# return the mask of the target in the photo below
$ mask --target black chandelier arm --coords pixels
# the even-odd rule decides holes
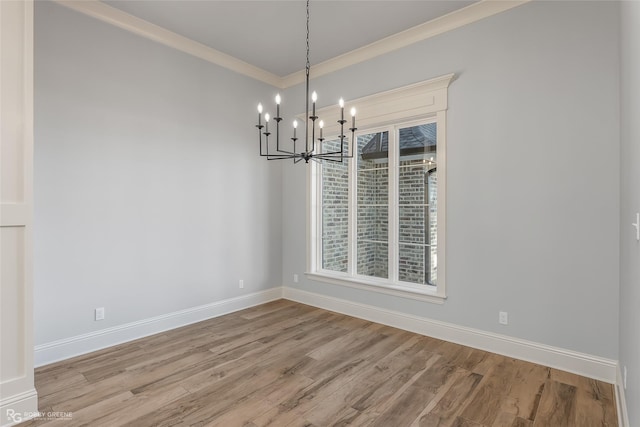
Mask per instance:
[[[340,139],[341,145],[340,151],[329,152],[325,153],[319,153],[318,156],[325,155],[337,155],[339,154],[344,157],[349,158],[353,158],[353,149],[355,137],[355,132],[358,128],[352,128],[348,129],[350,130],[352,134],[351,141],[351,148],[350,153],[352,154],[344,154],[344,139],[347,137],[343,134],[341,134],[338,138]],[[320,139],[319,137],[319,140],[324,140],[324,138]]]
[[[340,145],[341,147],[340,152],[343,153],[344,151],[344,137],[345,139],[344,130],[344,125],[346,122],[343,115],[344,110],[342,107],[341,112],[341,119],[337,121],[340,125],[340,137],[339,135],[340,141]]]
[[[346,154],[342,151],[337,151],[333,152],[321,153],[315,154],[316,157],[327,156],[335,156],[333,157],[339,156],[347,158],[353,158],[353,155],[351,154]]]
[[[265,132],[262,133],[265,137],[266,154],[262,154],[262,135],[261,138],[261,145],[260,143],[261,151],[261,155],[264,156],[268,156],[269,154],[269,135],[272,133],[268,132],[268,125],[269,124],[265,125]]]
[[[277,145],[276,153],[269,153],[269,138],[270,132],[264,132],[265,137],[266,153],[262,155],[262,140],[260,145],[261,149],[261,155],[268,158],[268,160],[281,159],[285,159],[290,158],[296,153],[284,150],[280,150],[278,144]],[[278,129],[277,132],[278,134]]]
[[[276,153],[269,153],[269,136],[272,134],[269,132],[261,132],[261,130],[266,127],[263,125],[256,125],[256,128],[258,128],[259,134],[259,138],[260,156],[264,157],[273,157],[269,159],[270,160],[275,159],[274,156],[284,159],[289,158],[293,155],[295,155],[295,144],[294,147],[294,151],[282,150],[279,146],[279,126],[277,125],[276,133],[277,145],[276,149]],[[273,119],[279,124],[282,118],[277,117]],[[265,142],[263,143],[262,135],[265,135]],[[266,146],[266,153],[263,149],[263,145]]]
[[[313,157],[315,158],[313,159],[318,160],[328,161],[336,163],[341,163],[343,162],[341,157],[327,157],[323,155],[317,155]]]
[[[340,142],[340,151],[335,151],[324,153],[315,153],[315,121],[319,118],[316,116],[309,116],[313,123],[312,130],[312,138],[313,143],[309,150],[303,153],[296,153],[296,143],[298,138],[294,137],[290,139],[293,141],[293,151],[281,149],[279,145],[279,122],[283,119],[279,117],[275,117],[276,125],[276,152],[274,153],[269,151],[269,136],[273,135],[268,130],[268,126],[260,124],[254,126],[258,129],[259,137],[259,142],[260,156],[269,158],[267,160],[298,159],[296,163],[302,159],[309,159],[314,158],[333,160],[337,158],[353,158],[353,149],[355,137],[355,132],[358,128],[349,128],[352,134],[351,141],[351,147],[350,154],[345,154],[344,148],[346,135],[342,134],[339,136]],[[316,139],[322,144],[326,139],[321,137]],[[342,125],[345,120],[337,121]],[[330,159],[328,156],[334,156]],[[265,128],[265,132],[261,131]],[[264,134],[264,142],[262,137]]]
[[[259,124],[255,126],[258,130],[259,142],[259,146],[260,156],[264,156],[263,152],[262,141],[262,130],[264,126],[260,124]]]
[[[280,157],[284,159],[289,158],[296,155],[296,153],[288,151],[280,151],[277,153],[269,152],[267,146],[267,152],[265,153],[264,154],[261,150],[260,156],[265,157],[271,158]]]
[[[285,155],[280,156],[276,155],[269,155],[271,156],[267,157],[267,160],[279,160],[294,159],[298,157],[300,156],[295,155],[283,156]]]
[[[319,118],[315,114],[311,116],[308,118],[312,121],[311,126],[312,131],[311,140],[311,144],[310,149],[308,146],[307,148],[307,152],[315,152],[315,121]]]
[[[274,116],[274,120],[276,123],[276,151],[279,152],[281,151],[279,145],[279,139],[280,141],[279,134],[279,124],[282,119],[283,118],[279,117],[279,103],[277,106],[277,113],[275,118]]]

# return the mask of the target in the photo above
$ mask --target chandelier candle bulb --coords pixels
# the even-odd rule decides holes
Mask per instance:
[[[355,107],[352,107],[350,113],[351,111],[352,121],[352,128],[356,129],[355,128],[355,119],[356,111]]]
[[[258,126],[262,125],[261,124],[261,119],[263,108],[261,103],[259,103],[257,107],[258,113]]]
[[[317,93],[314,91],[312,94],[312,116],[315,117],[316,115],[316,109]]]
[[[279,94],[277,94],[275,98],[276,106],[276,118],[279,117],[280,117],[280,111],[279,113],[281,98]]]
[[[319,140],[322,141],[323,137],[323,133],[324,121],[322,120],[320,120],[319,125],[320,131]]]
[[[298,124],[297,120],[294,120],[293,123],[293,128],[294,128],[293,133],[293,137],[295,140],[296,136],[296,132]]]
[[[341,109],[341,121],[344,120],[344,102],[343,98],[340,98],[339,101],[339,105]]]
[[[268,124],[270,117],[268,113],[266,113],[265,116],[265,132],[268,133]]]

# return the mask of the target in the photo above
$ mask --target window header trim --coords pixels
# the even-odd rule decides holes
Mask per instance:
[[[406,121],[423,117],[448,109],[447,89],[456,76],[452,73],[421,82],[345,102],[345,112],[353,106],[357,109],[358,129],[367,129],[373,126],[381,126],[401,121]],[[318,109],[316,113],[319,117],[340,117],[340,107],[336,104],[331,106]],[[325,124],[324,131],[325,135],[339,135],[339,126],[337,122]],[[300,114],[299,118],[304,121],[304,114]]]

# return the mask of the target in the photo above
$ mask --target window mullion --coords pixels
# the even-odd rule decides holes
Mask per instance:
[[[323,199],[322,186],[323,173],[321,165],[311,165],[307,174],[307,178],[311,183],[309,187],[311,194],[309,195],[310,203],[308,222],[307,227],[309,231],[309,237],[311,241],[309,246],[311,249],[307,256],[307,271],[316,271],[322,267],[322,258],[323,254],[322,241],[322,207],[324,203]]]
[[[358,145],[358,134],[353,136],[354,140],[351,146],[353,150],[352,157],[349,161],[348,174],[348,259],[348,274],[355,277],[357,266],[357,181],[357,173]]]
[[[397,168],[399,152],[397,143],[398,139],[399,128],[396,126],[388,130],[389,134],[389,140],[388,151],[389,155],[388,164],[388,175],[389,179],[388,186],[388,251],[389,255],[388,260],[389,264],[388,268],[389,274],[389,280],[394,283],[398,281],[398,205],[398,189]]]

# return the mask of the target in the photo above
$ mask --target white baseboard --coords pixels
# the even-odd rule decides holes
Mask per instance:
[[[15,395],[5,397],[4,395],[0,401],[0,427],[6,427],[13,426],[36,416],[38,409],[38,402],[37,393],[35,388],[26,392]]]
[[[163,315],[68,338],[35,346],[35,367],[41,366],[119,344],[179,327],[216,317],[282,298],[282,287],[277,287],[267,290],[211,303]]]
[[[555,368],[618,385],[618,390],[623,390],[617,361],[538,343],[394,311],[288,287],[276,287],[268,290],[216,302],[151,318],[35,346],[35,366],[41,366],[129,341],[226,314],[282,298],[395,327],[409,331]],[[624,409],[624,394],[620,391],[622,407]]]
[[[616,380],[617,361],[538,343],[421,317],[322,295],[284,286],[283,297],[290,300],[352,316],[471,347],[551,367],[614,384]]]
[[[618,422],[620,427],[630,427],[628,416],[625,393],[623,377],[620,365],[617,363],[616,371],[617,377],[615,387],[616,401],[618,418]]]

